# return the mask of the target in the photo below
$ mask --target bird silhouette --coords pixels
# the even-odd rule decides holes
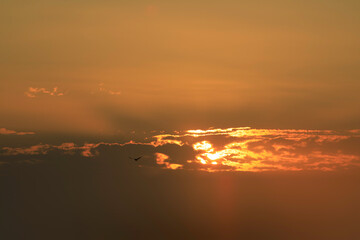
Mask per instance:
[[[141,158],[143,157],[141,156],[136,158],[128,157],[131,159],[137,161]]]

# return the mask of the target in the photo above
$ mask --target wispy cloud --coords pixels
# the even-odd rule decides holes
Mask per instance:
[[[30,98],[34,98],[42,94],[44,95],[55,96],[63,96],[64,94],[63,92],[59,92],[58,89],[58,87],[54,87],[52,90],[48,90],[44,88],[29,87],[28,91],[25,92],[25,95]]]
[[[11,130],[9,130],[5,128],[0,128],[0,135],[31,135],[36,133],[33,132],[26,132]]]
[[[0,155],[8,156],[25,155],[43,155],[53,151],[59,150],[65,154],[73,154],[77,153],[85,157],[95,157],[98,153],[97,148],[105,146],[109,147],[114,146],[122,147],[128,145],[144,145],[153,146],[153,143],[139,143],[132,141],[122,143],[107,143],[103,142],[95,143],[86,143],[82,145],[77,145],[71,142],[65,143],[60,144],[62,145],[41,144],[35,145],[28,147],[24,148],[20,147],[15,148],[9,147],[5,147],[1,148]]]
[[[117,91],[111,90],[107,88],[105,88],[104,83],[100,83],[99,86],[98,90],[99,92],[111,95],[121,95],[122,93],[121,91]]]

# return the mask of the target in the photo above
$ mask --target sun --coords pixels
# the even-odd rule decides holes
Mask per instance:
[[[218,153],[220,152],[216,152],[214,153],[205,153],[206,157],[213,161],[219,159],[223,157],[222,154]]]
[[[203,141],[201,142],[195,143],[193,146],[194,149],[198,151],[201,150],[208,151],[212,151],[213,149],[212,144],[207,141]]]

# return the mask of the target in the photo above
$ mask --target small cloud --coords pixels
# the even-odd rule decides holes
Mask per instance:
[[[162,165],[166,163],[165,161],[170,158],[168,157],[170,156],[165,155],[167,154],[159,153],[155,153],[156,159],[157,164]]]
[[[120,91],[115,91],[108,89],[104,87],[104,83],[100,83],[99,86],[98,91],[106,94],[113,95],[120,95],[123,93]]]
[[[58,89],[58,87],[54,87],[52,90],[48,90],[44,88],[41,88],[29,87],[28,91],[27,91],[24,93],[27,97],[32,98],[34,98],[41,94],[43,94],[53,96],[63,96],[64,94],[63,92],[59,92]]]
[[[18,132],[13,130],[9,130],[5,128],[0,128],[0,135],[31,135],[36,133],[33,132]]]
[[[176,169],[180,169],[184,166],[181,164],[176,164],[168,162],[169,158],[169,156],[165,154],[156,152],[155,154],[156,158],[156,163],[159,165],[161,165],[166,168],[175,170]]]

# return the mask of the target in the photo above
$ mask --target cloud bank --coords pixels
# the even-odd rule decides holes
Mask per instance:
[[[154,135],[150,141],[111,143],[102,142],[96,143],[86,143],[79,145],[72,143],[65,143],[58,145],[40,144],[24,148],[2,147],[0,153],[3,158],[12,158],[16,156],[22,159],[29,157],[35,158],[40,155],[44,160],[49,155],[76,156],[80,158],[90,158],[101,159],[104,155],[124,161],[128,161],[128,156],[140,154],[145,156],[139,162],[139,167],[158,167],[166,169],[182,169],[214,172],[221,171],[240,171],[251,172],[274,171],[332,171],[348,169],[360,166],[360,151],[358,147],[360,140],[360,134],[358,130],[342,131],[324,130],[262,129],[240,128],[230,128],[226,129],[191,130],[169,134]],[[2,163],[11,164],[9,160]]]

